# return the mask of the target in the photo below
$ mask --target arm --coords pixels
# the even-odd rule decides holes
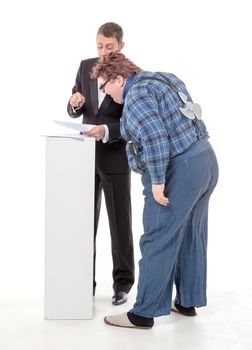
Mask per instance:
[[[87,132],[83,133],[86,135],[90,137],[95,137],[97,141],[101,140],[102,139],[104,143],[108,143],[107,142],[111,143],[119,141],[121,139],[120,130],[120,122],[115,122],[117,123],[109,123],[105,125],[97,125]]]
[[[82,78],[81,80],[82,72],[82,65],[81,63],[77,73],[75,84],[72,90],[72,95],[68,103],[67,107],[67,111],[70,116],[74,118],[76,118],[82,115],[84,111],[85,107],[84,108],[85,98],[81,93],[82,89]]]
[[[127,123],[134,142],[134,137],[137,144],[141,143],[142,151],[144,155],[143,159],[150,174],[152,182],[152,184],[161,184],[165,182],[165,176],[169,161],[169,153],[170,147],[168,137],[168,133],[159,112],[158,102],[154,96],[145,90],[141,96],[137,94],[131,97],[127,102],[127,108],[126,112],[127,116]]]
[[[165,177],[169,159],[169,149],[168,134],[159,113],[158,103],[152,95],[144,94],[144,101],[138,97],[132,104],[133,108],[130,115],[131,119],[135,121],[134,129],[138,131],[143,149],[144,155],[144,160],[151,177],[152,183],[152,192],[155,200],[162,205],[168,205],[169,199],[164,195],[165,185]]]

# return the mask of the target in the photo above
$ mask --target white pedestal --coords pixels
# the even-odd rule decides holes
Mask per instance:
[[[91,319],[93,315],[93,234],[94,216],[95,140],[90,138],[82,139],[46,137],[46,199],[45,222],[45,319]]]

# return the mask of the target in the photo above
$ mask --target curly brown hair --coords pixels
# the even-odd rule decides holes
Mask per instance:
[[[97,63],[93,66],[91,73],[91,78],[94,79],[101,77],[107,80],[110,79],[115,79],[119,75],[125,78],[127,78],[132,75],[138,73],[142,70],[131,61],[118,51],[112,52],[106,56],[101,56]]]

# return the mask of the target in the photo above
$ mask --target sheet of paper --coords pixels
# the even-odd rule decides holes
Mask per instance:
[[[61,126],[65,127],[81,132],[86,132],[93,128],[96,125],[88,124],[83,124],[71,122],[62,121],[54,120],[55,123]]]
[[[81,135],[82,134],[64,134],[52,133],[48,133],[46,134],[42,134],[41,136],[47,137],[58,138],[64,138],[79,139],[81,140],[86,139],[90,139],[90,137]]]

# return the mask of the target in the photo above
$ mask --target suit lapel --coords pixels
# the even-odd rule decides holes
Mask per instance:
[[[104,98],[102,103],[99,109],[99,113],[100,112],[107,109],[110,104],[112,99],[109,95],[105,95],[105,98]]]
[[[94,115],[96,115],[98,111],[98,98],[97,83],[97,79],[90,79],[90,89],[91,103],[94,111]]]
[[[98,94],[97,79],[90,79],[90,91],[91,101],[94,113],[94,115],[97,115],[98,111]],[[106,95],[99,109],[99,113],[100,112],[107,109],[110,104],[112,100],[112,98],[108,95]]]

